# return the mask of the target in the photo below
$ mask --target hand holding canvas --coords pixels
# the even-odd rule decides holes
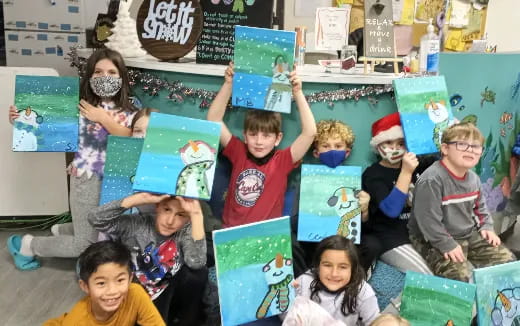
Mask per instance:
[[[153,194],[145,192],[136,193],[131,195],[127,197],[121,202],[121,206],[125,208],[131,208],[137,206],[152,204],[156,204],[160,202],[165,199],[170,197],[170,195],[161,195]]]
[[[18,112],[17,107],[13,105],[12,104],[9,108],[9,122],[12,124],[14,124],[14,120],[15,120],[21,115]]]

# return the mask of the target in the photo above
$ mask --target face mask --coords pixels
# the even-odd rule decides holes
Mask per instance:
[[[378,146],[378,151],[382,158],[386,160],[391,164],[395,164],[401,161],[406,151],[403,148],[399,149],[393,149],[387,148],[381,145]]]
[[[320,153],[319,156],[319,160],[324,164],[331,168],[334,168],[338,166],[347,158],[350,153],[344,150],[331,150],[329,151]]]
[[[117,77],[109,76],[103,76],[101,77],[94,77],[90,78],[90,85],[93,92],[98,96],[102,98],[108,98],[112,97],[118,93],[121,88],[122,84],[122,79]]]

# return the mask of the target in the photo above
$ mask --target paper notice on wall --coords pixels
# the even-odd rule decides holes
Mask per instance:
[[[449,24],[451,27],[455,27],[460,28],[468,25],[469,20],[469,16],[471,5],[469,2],[465,2],[461,0],[452,0],[451,5],[451,11]]]
[[[295,6],[294,11],[294,17],[312,17],[316,14],[316,9],[320,7],[328,7],[332,5],[332,0],[295,0],[294,3]]]
[[[399,22],[401,18],[403,7],[404,0],[392,0],[393,17],[393,21],[395,22]]]
[[[350,5],[344,5],[340,8],[328,7],[316,9],[315,28],[315,49],[320,50],[340,50],[343,46],[347,44],[347,39],[349,28],[349,22],[351,7]]]
[[[415,11],[415,0],[399,0],[403,3],[402,4],[401,14],[399,19],[396,23],[400,25],[412,25],[413,23]]]

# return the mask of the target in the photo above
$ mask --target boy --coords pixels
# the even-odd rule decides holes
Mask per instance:
[[[43,326],[82,326],[110,325],[117,326],[133,326],[137,323],[142,326],[148,325],[152,326],[165,325],[157,309],[141,286],[131,283],[131,255],[129,249],[121,243],[109,240],[91,244],[79,257],[78,263],[79,273],[79,286],[87,295],[74,306],[71,311],[58,318],[48,320]]]
[[[123,199],[108,203],[93,210],[88,216],[89,222],[99,231],[107,233],[120,239],[132,252],[132,264],[136,278],[147,291],[167,324],[192,325],[201,325],[201,303],[204,287],[207,280],[206,255],[206,246],[202,212],[199,201],[191,199],[146,193],[135,193]],[[137,206],[155,204],[155,213],[150,213],[123,215],[126,210]]]
[[[231,95],[233,74],[233,66],[231,62],[225,73],[225,81],[209,109],[207,119],[222,124],[220,142],[224,149],[223,154],[231,161],[232,167],[230,183],[224,206],[223,219],[224,227],[236,226],[282,216],[285,195],[287,184],[287,177],[294,167],[296,162],[301,160],[312,143],[316,132],[316,128],[313,115],[302,91],[302,83],[293,70],[288,77],[292,85],[293,96],[299,110],[302,129],[301,133],[288,149],[280,150],[274,149],[282,141],[281,122],[281,117],[279,113],[257,110],[248,110],[244,124],[244,142],[233,136],[223,121],[227,104]]]
[[[442,159],[434,163],[420,176],[415,188],[412,213],[408,226],[412,244],[424,257],[436,275],[467,282],[470,278],[467,261],[471,262],[477,268],[505,263],[514,260],[513,254],[501,244],[500,240],[493,230],[493,222],[486,206],[478,175],[470,170],[478,163],[483,150],[484,137],[474,124],[468,123],[459,123],[451,126],[444,131],[441,140]]]

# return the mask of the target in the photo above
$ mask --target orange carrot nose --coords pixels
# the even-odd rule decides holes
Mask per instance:
[[[431,105],[433,110],[437,110],[438,108],[437,104],[432,100],[430,100]]]
[[[501,292],[497,290],[498,295],[500,300],[501,301],[503,306],[507,313],[511,308],[511,301]]]
[[[283,266],[283,256],[279,253],[277,253],[275,259],[275,267],[278,268],[282,268]]]
[[[194,142],[190,140],[189,143],[194,152],[197,152],[199,149],[198,145]]]
[[[28,116],[31,114],[31,108],[29,107],[25,109],[25,113],[27,117]]]
[[[281,73],[283,72],[283,66],[281,64],[277,64],[277,71]]]
[[[342,202],[346,202],[348,198],[347,195],[346,190],[344,187],[341,191],[341,194]]]

